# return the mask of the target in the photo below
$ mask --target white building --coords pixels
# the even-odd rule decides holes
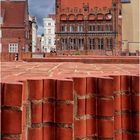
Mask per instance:
[[[31,25],[32,31],[32,52],[35,52],[36,51],[37,39],[37,30],[38,26],[37,28],[37,22],[36,17],[33,17],[29,16],[29,20]]]
[[[50,51],[55,49],[55,20],[54,15],[52,16],[53,15],[49,16],[48,17],[43,19],[44,27],[44,52],[50,52]]]

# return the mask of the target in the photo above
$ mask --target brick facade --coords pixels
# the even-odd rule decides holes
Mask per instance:
[[[47,79],[35,78],[27,80],[20,82],[7,82],[2,84],[2,140],[79,140],[88,139],[92,140],[96,139],[125,140],[131,140],[129,139],[139,140],[140,136],[139,135],[139,76],[131,76],[116,75],[108,77],[75,77],[71,79]]]
[[[74,63],[71,62],[72,58],[67,63],[63,62],[48,63],[32,62],[2,62],[1,70],[2,74],[1,83],[1,124],[2,122],[1,131],[2,140],[88,140],[139,140],[140,136],[139,123],[140,116],[139,109],[140,94],[139,79],[140,81],[139,72],[139,62],[135,63],[133,61],[133,57],[128,57],[124,60],[131,60],[131,64],[125,64],[123,63],[119,64],[106,62],[97,64],[93,63],[92,64]],[[106,60],[105,58],[101,59],[100,61]],[[84,56],[82,59],[89,56]]]
[[[28,13],[28,2],[27,0],[17,1],[17,0],[15,1],[11,0],[13,1],[4,0],[6,1],[1,1],[1,8],[2,13],[1,17],[3,20],[2,25],[1,23],[2,37],[2,41],[1,39],[2,45],[2,52],[7,53],[5,52],[9,52],[9,45],[10,43],[14,44],[18,44],[18,50],[19,54],[21,52],[29,51],[31,46],[31,41],[29,33],[30,29]]]
[[[102,1],[96,0],[87,0],[81,1],[77,0],[73,1],[63,0],[57,0],[56,3],[56,30],[57,38],[56,36],[57,49],[60,50],[84,50],[88,51],[101,50],[115,50],[120,51],[121,49],[121,17],[121,4],[119,1],[115,0],[106,0]]]

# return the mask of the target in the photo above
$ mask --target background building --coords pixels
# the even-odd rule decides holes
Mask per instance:
[[[50,51],[55,49],[55,15],[49,15],[49,16],[43,19],[44,27],[44,47],[43,51],[46,52],[50,52]]]
[[[30,34],[30,38],[32,41],[31,47],[33,54],[36,50],[37,40],[37,30],[38,26],[37,28],[37,22],[36,17],[33,17],[29,16],[30,28],[31,29]]]
[[[139,25],[140,27],[139,18],[139,0],[122,0],[122,18],[123,16],[122,21],[122,39],[123,51],[127,50],[128,52],[128,49],[130,53],[136,53],[140,48],[140,29]]]
[[[2,37],[1,42],[1,48],[2,52],[11,53],[28,52],[30,49],[31,39],[30,41],[29,34],[29,26],[28,2],[27,0],[4,0],[2,1],[1,2],[1,15],[0,19],[1,27],[1,33]]]
[[[44,44],[44,36],[42,35],[37,35],[37,41],[36,48],[35,52],[43,52]]]
[[[56,23],[57,45],[58,49],[63,50],[87,50],[91,51],[100,50],[116,50],[120,51],[121,50],[122,32],[122,28],[121,9],[121,3],[117,0],[86,0],[78,1],[60,0],[56,0]]]

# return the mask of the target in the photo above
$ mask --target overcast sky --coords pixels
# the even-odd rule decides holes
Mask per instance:
[[[43,32],[43,18],[47,16],[48,14],[53,13],[54,13],[55,7],[55,0],[29,0],[29,12],[31,16],[33,16],[37,17],[38,27],[38,34],[42,34]]]

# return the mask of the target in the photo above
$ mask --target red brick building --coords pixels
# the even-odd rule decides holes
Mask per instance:
[[[2,47],[2,52],[9,53],[13,53],[28,52],[30,49],[31,41],[29,35],[30,28],[29,23],[28,5],[28,1],[26,0],[5,0],[1,1],[1,22],[2,40],[1,39]]]
[[[120,50],[121,48],[121,4],[119,0],[76,0],[72,1],[68,0],[56,0],[56,24],[57,44],[57,48],[61,50],[82,50],[80,51],[86,50],[90,51],[101,50]]]

